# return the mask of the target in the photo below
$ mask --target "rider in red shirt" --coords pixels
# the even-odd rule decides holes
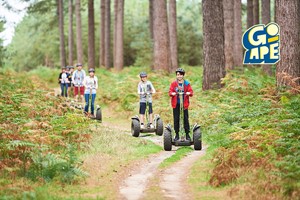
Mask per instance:
[[[179,139],[179,130],[180,110],[180,99],[178,95],[179,90],[184,92],[183,96],[184,118],[184,127],[186,135],[186,139],[190,141],[189,131],[190,133],[189,118],[188,114],[189,100],[189,96],[193,96],[193,92],[192,88],[190,84],[187,80],[184,79],[185,72],[182,68],[178,68],[176,71],[176,81],[172,82],[170,86],[169,93],[170,98],[171,96],[171,104],[173,109],[173,113],[174,127],[176,135],[174,139],[175,141]]]

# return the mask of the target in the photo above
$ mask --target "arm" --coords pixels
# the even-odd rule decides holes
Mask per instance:
[[[99,78],[95,77],[95,88],[97,91],[98,87],[98,79]]]
[[[87,88],[86,81],[87,83],[87,78],[85,77],[83,81],[83,85],[86,89]]]
[[[150,81],[151,87],[151,93],[156,93],[156,91],[152,83]]]
[[[188,83],[187,92],[191,93],[189,95],[191,98],[193,95],[193,90],[190,84],[189,85]]]
[[[58,79],[59,83],[61,83],[62,79],[62,73],[60,73]]]
[[[72,77],[72,82],[75,86],[75,81],[76,71],[74,71]]]
[[[174,82],[172,83],[171,84],[169,90],[169,96],[171,97],[176,95],[175,86]],[[175,94],[174,95],[174,93],[175,93]]]
[[[141,86],[139,82],[137,89],[137,93],[140,95],[142,93],[141,90]]]

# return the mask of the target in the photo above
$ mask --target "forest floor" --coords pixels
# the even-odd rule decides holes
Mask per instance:
[[[119,183],[118,181],[119,195],[119,199],[148,199],[150,194],[151,198],[178,199],[195,199],[190,190],[187,182],[187,178],[189,175],[190,169],[199,158],[205,154],[206,147],[204,147],[202,151],[193,151],[179,161],[164,169],[159,168],[159,165],[166,159],[172,156],[178,148],[174,146],[172,151],[162,151],[134,164],[134,166],[124,167],[119,175]],[[124,119],[120,119],[120,116],[112,112],[113,108],[104,108],[102,111],[104,117],[102,125],[106,127],[120,131],[127,134],[131,135],[130,128],[130,121]],[[141,134],[140,137],[151,141],[159,146],[163,146],[163,138],[154,134]],[[151,187],[158,187],[158,193],[154,194],[151,191]]]
[[[117,197],[119,199],[128,199],[132,200],[141,199],[179,199],[183,200],[188,199],[202,199],[194,193],[193,193],[191,185],[188,180],[191,174],[191,169],[195,163],[205,154],[207,147],[204,145],[201,151],[191,151],[180,160],[167,167],[163,168],[159,166],[167,159],[174,155],[180,147],[173,146],[171,151],[162,151],[156,154],[151,155],[145,159],[137,161],[122,167],[122,169],[117,172],[117,178],[112,180],[117,188],[111,189],[118,192]],[[131,137],[131,121],[118,113],[114,112],[114,105],[102,109],[103,120],[101,126],[130,135]],[[84,164],[84,169],[92,169],[87,173],[94,174],[85,182],[92,183],[91,187],[95,187],[97,181],[89,180],[90,179],[101,176],[101,169],[93,170],[95,167],[95,159],[98,158],[99,162],[103,162],[106,159],[95,155],[85,157]],[[141,133],[139,137],[150,141],[163,148],[163,140],[162,136],[158,136],[153,133]],[[212,195],[217,199],[226,199],[227,191]],[[60,88],[55,88],[55,95],[59,95],[60,91]],[[97,193],[90,196],[88,197],[97,197]]]

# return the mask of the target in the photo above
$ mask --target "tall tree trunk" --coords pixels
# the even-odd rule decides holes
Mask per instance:
[[[100,61],[99,59],[100,66],[105,66],[105,6],[106,0],[101,0],[101,4],[100,8],[101,12],[100,17],[101,22],[100,35]]]
[[[81,10],[80,0],[76,0],[75,10],[76,18],[76,37],[77,55],[77,62],[79,63],[83,63],[83,56],[82,39],[82,30],[81,19],[81,15],[80,8]]]
[[[88,67],[91,68],[95,68],[95,34],[94,11],[94,0],[89,0],[88,3]]]
[[[170,0],[169,3],[169,25],[170,43],[170,53],[171,63],[171,67],[170,71],[174,71],[178,68],[178,64],[177,45],[177,27],[176,16],[177,18],[176,9],[176,0]]]
[[[271,21],[270,8],[270,0],[263,0],[262,3],[262,8],[261,13],[262,19],[262,23],[266,25]],[[272,72],[271,65],[263,65],[263,71],[267,74],[271,76],[272,74],[273,76]]]
[[[155,70],[160,70],[169,71],[170,67],[170,50],[169,41],[168,22],[167,15],[166,0],[153,0],[153,16],[154,20],[153,22],[154,44],[154,66],[153,66]]]
[[[259,0],[253,0],[253,25],[258,24],[259,24]]]
[[[110,0],[106,0],[105,5],[105,57],[104,59],[105,67],[108,68],[110,67]]]
[[[64,29],[64,25],[63,8],[63,2],[62,0],[58,0],[57,4],[58,6],[59,25],[60,41],[60,59],[61,67],[65,67],[66,65],[66,59],[65,46]]]
[[[152,41],[153,39],[153,0],[149,0],[149,23],[150,35]]]
[[[242,39],[242,13],[241,0],[234,0],[234,32],[233,30],[234,35],[233,40],[234,38],[234,57],[233,55],[234,62],[234,66],[239,66],[240,68],[243,64],[243,56]]]
[[[278,87],[285,86],[291,86],[294,88],[300,85],[300,79],[299,81],[300,73],[300,50],[299,45],[300,47],[300,11],[299,13],[300,7],[300,0],[288,0],[290,1],[282,0],[278,0],[274,3],[276,3],[276,21],[280,28],[280,60],[277,64],[276,71],[276,79]],[[294,79],[298,78],[298,80]]]
[[[73,27],[73,0],[69,0],[69,36],[68,40],[69,52],[69,63],[68,61],[69,66],[73,66],[73,52],[74,44]]]
[[[266,25],[270,22],[271,15],[270,17],[270,0],[263,0],[262,3],[262,11],[261,9],[262,23]],[[267,74],[271,76],[272,74],[272,72],[271,65],[262,65],[263,71]]]
[[[114,37],[114,65],[115,69],[119,71],[123,69],[123,62],[124,64],[123,55],[123,33],[124,5],[124,0],[115,0],[115,27],[114,32],[115,30]]]
[[[234,2],[231,0],[223,0],[224,18],[224,23],[225,49],[225,68],[228,69],[232,69],[234,68],[233,61],[233,37],[234,15],[233,10]]]
[[[249,27],[253,26],[253,0],[247,0],[247,28],[251,28]]]
[[[261,13],[262,19],[262,23],[266,25],[271,21],[270,8],[270,0],[262,0],[262,8]]]
[[[202,88],[205,90],[216,88],[221,88],[221,80],[225,75],[225,66],[224,43],[224,30],[223,7],[223,0],[202,0],[203,18],[203,30],[204,38],[203,36],[204,43],[203,47],[204,55],[204,63],[203,80],[203,84]]]

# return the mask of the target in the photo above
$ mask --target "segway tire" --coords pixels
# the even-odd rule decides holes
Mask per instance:
[[[156,122],[156,135],[161,136],[163,135],[163,127],[164,129],[163,125],[163,121],[159,118]]]
[[[167,151],[171,151],[172,149],[172,135],[170,130],[166,129],[165,129],[163,134],[164,136],[164,150]]]
[[[134,119],[132,119],[131,130],[132,136],[137,137],[139,137],[140,131],[140,125],[138,120]]]
[[[201,132],[200,128],[199,128],[195,130],[193,134],[194,148],[194,150],[202,150],[202,143]]]
[[[102,121],[102,115],[101,108],[98,108],[96,112],[96,119],[100,121],[101,123]]]

